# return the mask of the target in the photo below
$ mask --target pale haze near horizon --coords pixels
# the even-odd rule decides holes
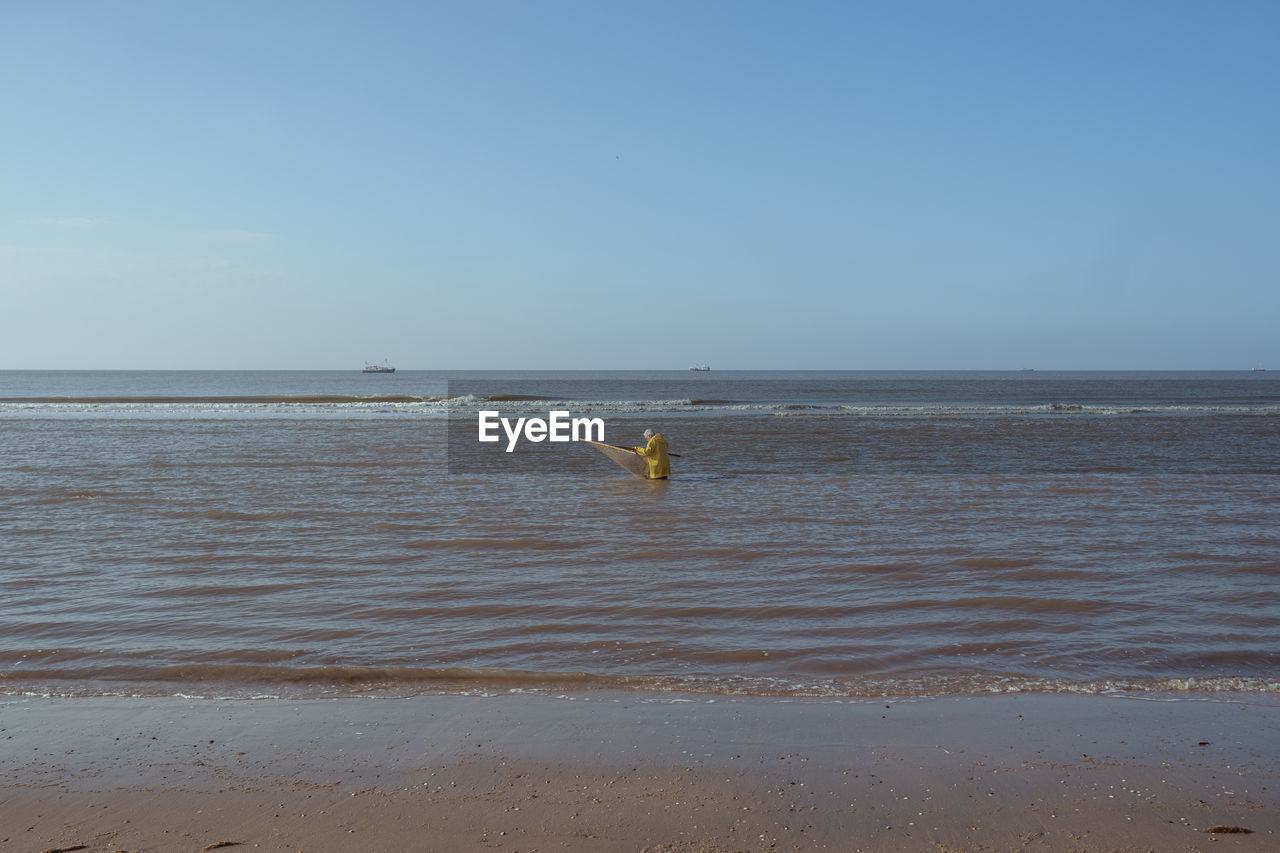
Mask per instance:
[[[0,293],[5,303],[0,369],[352,369],[387,358],[402,369],[683,369],[698,361],[723,369],[1234,369],[1280,363],[1280,183],[1277,164],[1280,3],[969,3],[317,3],[17,2],[0,6]]]

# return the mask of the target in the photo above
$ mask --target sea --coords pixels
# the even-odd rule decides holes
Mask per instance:
[[[334,698],[614,690],[674,695],[812,697],[842,700],[1035,692],[1195,698],[1245,694],[1270,702],[1280,695],[1280,374],[1265,372],[413,371],[371,375],[353,371],[0,371],[0,695]],[[482,411],[516,424],[574,418],[608,444],[640,446],[646,427],[663,433],[674,456],[670,480],[639,480],[584,441],[537,441],[538,429],[480,443]]]

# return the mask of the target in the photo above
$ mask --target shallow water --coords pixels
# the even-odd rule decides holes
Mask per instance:
[[[7,373],[0,387],[0,691],[19,692],[323,695],[350,692],[560,689],[567,685],[763,694],[852,696],[1024,691],[1073,692],[1280,691],[1280,382],[1266,374],[975,374],[395,373]],[[518,418],[561,409],[602,419],[610,443],[637,444],[646,425],[661,428],[678,454],[670,482],[640,482],[584,444],[523,444],[512,454],[476,443],[476,411],[491,407]]]

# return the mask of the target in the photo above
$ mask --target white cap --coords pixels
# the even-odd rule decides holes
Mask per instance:
[[[644,432],[644,438],[651,438],[656,433],[651,429],[646,429]]]

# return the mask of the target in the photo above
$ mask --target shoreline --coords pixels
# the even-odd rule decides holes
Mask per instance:
[[[222,700],[10,697],[0,701],[0,849],[19,851],[203,850],[228,841],[227,849],[282,851],[648,851],[652,853],[735,853],[739,851],[1274,850],[1280,833],[1280,794],[1274,757],[1280,754],[1280,706],[1250,702],[1250,697],[1165,701],[1109,697],[1036,695],[838,701],[587,692],[567,695],[427,696],[393,699]],[[1215,826],[1249,831],[1206,833]]]

